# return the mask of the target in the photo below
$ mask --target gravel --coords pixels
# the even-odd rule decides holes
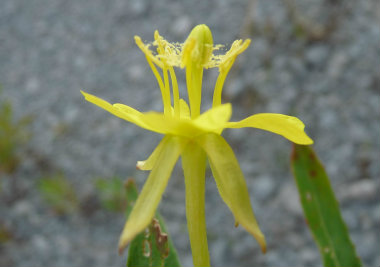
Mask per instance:
[[[31,114],[33,119],[30,129],[33,135],[26,148],[22,148],[23,161],[14,173],[1,177],[0,208],[0,224],[11,232],[12,237],[8,242],[0,243],[0,266],[125,266],[126,254],[118,257],[116,246],[124,221],[123,215],[106,211],[96,204],[97,193],[92,183],[95,177],[134,177],[142,187],[147,173],[135,171],[135,162],[148,156],[161,137],[130,125],[85,102],[78,90],[83,89],[110,101],[124,103],[144,111],[162,109],[159,91],[143,55],[134,44],[133,36],[137,34],[144,40],[152,40],[155,28],[169,40],[182,41],[194,25],[205,22],[212,30],[215,42],[229,44],[237,38],[252,38],[252,45],[238,61],[229,76],[224,92],[224,101],[232,102],[234,108],[233,119],[239,119],[258,112],[276,112],[298,116],[306,125],[306,130],[315,141],[314,147],[328,171],[350,233],[365,266],[380,266],[378,226],[380,218],[380,167],[378,163],[380,147],[380,9],[378,0],[337,1],[315,0],[306,2],[299,0],[178,1],[118,0],[69,1],[59,0],[3,0],[0,9],[0,70],[1,98],[12,100],[16,119]],[[208,174],[206,186],[206,206],[210,253],[212,266],[322,266],[318,251],[306,226],[289,166],[290,143],[281,137],[257,130],[228,130],[223,134],[235,151],[247,180],[255,213],[268,241],[268,253],[263,255],[254,239],[240,228],[234,229],[232,216],[220,198],[212,177]],[[160,206],[184,267],[190,266],[192,261],[186,228],[183,175],[178,165],[173,174]],[[57,216],[42,197],[37,186],[41,176],[60,170],[73,186],[83,206],[77,212]],[[215,72],[209,71],[205,77],[204,106],[210,106]]]

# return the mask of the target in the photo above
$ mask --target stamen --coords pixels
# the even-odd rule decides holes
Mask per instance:
[[[217,107],[217,106],[221,105],[221,99],[223,87],[226,78],[231,68],[235,61],[237,56],[246,50],[250,44],[250,39],[246,39],[243,43],[242,40],[237,40],[233,42],[230,49],[225,55],[220,58],[219,68],[219,72],[220,72],[214,89],[213,102],[213,107]]]
[[[194,118],[195,113],[194,108],[193,100],[194,98],[193,93],[194,95],[194,90],[190,89],[192,88],[192,68],[188,68],[190,67],[186,68],[186,83],[188,95],[188,97],[190,108],[190,112],[191,118]]]
[[[170,114],[172,114],[171,101],[171,97],[169,80],[168,73],[168,65],[166,61],[165,54],[166,44],[161,36],[160,36],[158,31],[156,30],[154,34],[155,41],[155,45],[157,45],[157,52],[160,60],[163,64],[164,67],[162,68],[164,80],[164,93],[165,103],[169,105]]]
[[[162,38],[159,34],[158,30],[156,30],[154,34],[155,43],[153,44],[157,45],[157,51],[160,57],[159,56],[160,60],[164,63],[165,66],[166,61],[165,57],[161,57],[165,54],[165,50]]]
[[[156,78],[160,88],[163,102],[164,109],[164,113],[165,115],[169,115],[171,113],[170,96],[169,97],[169,101],[168,103],[168,98],[165,91],[166,91],[161,76],[158,72],[155,66],[147,55],[146,54],[146,58],[148,63],[152,70],[152,71]]]
[[[247,49],[250,44],[251,40],[249,39],[245,40],[242,44],[242,40],[241,39],[233,42],[230,49],[221,59],[219,67],[220,69],[222,68],[226,68],[231,60],[235,60],[238,55],[242,53]]]
[[[168,76],[167,68],[165,67],[163,68],[164,84],[165,84],[164,91],[165,103],[170,106],[169,107],[170,114],[172,113],[171,110],[171,99],[170,86]]]
[[[250,45],[250,40],[237,40],[233,42],[228,52],[224,54],[214,54],[213,52],[224,48],[223,44],[213,46],[213,42],[211,32],[206,25],[198,25],[191,32],[185,43],[168,43],[156,30],[154,34],[154,42],[145,46],[140,37],[135,36],[136,43],[146,56],[148,62],[155,76],[160,87],[164,108],[164,114],[180,117],[180,103],[178,84],[176,76],[173,67],[178,65],[182,68],[186,67],[186,81],[191,117],[193,119],[197,118],[200,114],[202,89],[203,69],[219,67],[219,74],[215,85],[213,99],[213,108],[221,105],[222,90],[227,76],[238,55],[242,53]],[[157,48],[157,55],[148,48],[152,45]],[[163,78],[156,68],[156,66],[160,67],[163,71]],[[173,109],[171,99],[171,93],[173,93]],[[171,82],[172,92],[170,86],[170,78]]]
[[[173,97],[174,113],[177,118],[181,117],[180,116],[179,96],[179,92],[178,85],[176,77],[174,70],[172,66],[170,66],[169,69],[170,76],[172,81]]]
[[[153,55],[149,48],[149,45],[146,45],[144,44],[139,36],[134,36],[136,44],[145,55],[150,58],[150,60],[154,62],[155,64],[161,68],[163,68],[163,64],[158,58]]]
[[[213,107],[217,107],[217,106],[221,105],[221,101],[223,86],[226,78],[235,60],[235,58],[233,58],[229,63],[228,61],[228,65],[221,69],[219,70],[220,72],[217,79],[214,90],[213,101]]]

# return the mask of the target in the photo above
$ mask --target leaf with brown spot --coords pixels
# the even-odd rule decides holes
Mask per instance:
[[[156,211],[156,215],[151,224],[130,243],[128,253],[127,267],[152,267],[161,266],[176,267],[180,266],[179,260],[175,249],[172,242],[167,233],[162,217]],[[126,182],[125,186],[128,204],[126,212],[128,217],[138,196],[137,188],[135,183],[131,178]]]
[[[323,257],[324,266],[333,267],[344,267],[348,266],[353,267],[361,266],[361,262],[356,253],[355,248],[350,239],[349,233],[340,213],[339,205],[336,199],[328,178],[323,166],[310,146],[294,145],[291,158],[293,172],[298,188],[302,205],[306,219],[308,225],[319,248],[322,259]]]

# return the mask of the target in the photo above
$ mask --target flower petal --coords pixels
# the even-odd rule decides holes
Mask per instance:
[[[184,140],[178,137],[171,137],[166,140],[154,166],[137,200],[125,225],[119,241],[119,251],[120,253],[131,240],[148,226],[154,216],[156,210],[171,174],[173,168],[185,144]]]
[[[136,168],[140,170],[152,170],[160,154],[163,149],[165,144],[167,143],[167,139],[171,137],[167,136],[165,136],[154,150],[147,160],[143,161],[138,161],[136,165]]]
[[[183,119],[185,118],[180,119],[175,117],[170,116],[166,116],[165,114],[157,112],[145,112],[143,118],[144,122],[151,128],[156,132],[163,134],[170,134],[175,135],[186,136],[192,133],[197,130],[193,127],[190,119]]]
[[[196,140],[199,145],[204,149],[208,157],[213,174],[219,191],[221,196],[232,212],[234,214],[236,222],[241,224],[245,229],[255,237],[264,252],[266,251],[266,244],[264,236],[259,228],[252,209],[247,188],[243,174],[232,150],[224,138],[219,135],[210,133],[199,136]]]
[[[142,122],[148,127],[154,131],[159,133],[177,135],[187,137],[194,137],[202,134],[206,132],[212,132],[220,134],[230,117],[232,112],[231,104],[227,103],[214,108],[210,109],[194,120],[184,117],[177,118],[171,116],[167,116],[161,113],[153,112],[142,113],[144,114],[141,118]]]
[[[182,164],[185,178],[186,198],[186,212],[187,222],[194,266],[200,266],[205,267],[210,266],[206,231],[205,208],[205,179],[206,155],[204,151],[196,144],[189,142],[184,150],[182,154]]]
[[[143,129],[153,130],[147,126],[142,120],[143,114],[136,110],[128,106],[120,104],[117,104],[113,105],[106,101],[93,95],[89,94],[85,92],[81,91],[81,92],[84,96],[86,100],[106,110],[112,114],[120,118],[135,124],[140,127],[145,128]]]
[[[220,134],[222,129],[224,128],[226,121],[227,123],[230,118],[232,113],[232,107],[230,103],[227,103],[210,109],[205,112],[200,116],[194,120],[194,124],[205,131],[211,132],[215,132]]]
[[[190,119],[190,110],[188,105],[185,100],[181,98],[179,102],[180,110],[181,117],[185,118]]]
[[[231,122],[227,123],[226,128],[237,128],[250,127],[257,128],[275,133],[281,135],[291,141],[297,144],[306,145],[313,144],[313,140],[303,131],[305,126],[302,121],[295,117],[285,115],[281,114],[269,113],[263,113],[259,114],[256,114],[249,117],[238,122]]]
[[[142,113],[136,110],[129,106],[123,104],[117,103],[115,104],[112,105],[112,106],[120,111],[121,111],[126,114],[128,114],[134,116],[142,116]]]

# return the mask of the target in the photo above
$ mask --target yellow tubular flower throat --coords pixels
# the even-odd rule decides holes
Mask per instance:
[[[264,253],[266,249],[266,242],[253,213],[244,177],[232,149],[220,134],[226,128],[239,128],[248,127],[257,128],[278,134],[297,144],[308,145],[314,143],[304,131],[304,125],[298,118],[274,113],[262,113],[253,115],[237,122],[229,122],[232,112],[232,104],[222,104],[221,100],[223,85],[230,70],[238,55],[245,51],[250,44],[250,40],[236,40],[226,54],[213,54],[224,46],[213,44],[213,38],[210,29],[205,25],[198,25],[192,30],[185,43],[169,43],[155,31],[153,43],[144,44],[139,36],[135,36],[136,44],[145,55],[160,88],[163,104],[163,112],[150,112],[142,113],[124,104],[111,104],[95,96],[82,92],[86,100],[106,110],[116,116],[143,128],[164,135],[162,140],[147,160],[137,162],[137,169],[150,171],[149,176],[126,223],[120,238],[119,248],[121,252],[133,238],[147,227],[151,222],[176,162],[181,156],[186,188],[186,213],[194,266],[210,267],[207,241],[204,202],[206,161],[208,161],[217,185],[220,195],[235,217],[236,224],[240,225],[256,238]],[[216,67],[220,70],[215,84],[212,108],[200,115],[203,70]],[[186,81],[189,105],[179,95],[179,90],[174,67],[186,68]],[[153,52],[152,47],[156,48]]]

